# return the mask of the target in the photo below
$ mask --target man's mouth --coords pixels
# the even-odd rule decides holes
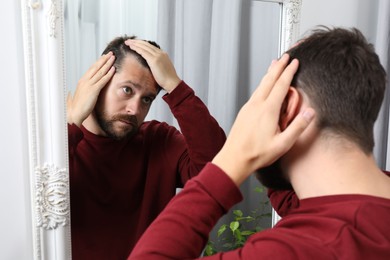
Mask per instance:
[[[135,123],[129,121],[123,120],[117,120],[125,124],[132,125]]]
[[[136,126],[138,125],[137,118],[134,116],[117,116],[115,119],[120,122],[129,126]]]

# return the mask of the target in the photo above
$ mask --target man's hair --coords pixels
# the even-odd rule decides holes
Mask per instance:
[[[298,58],[300,65],[291,85],[302,90],[309,97],[311,104],[316,111],[316,116],[319,129],[327,131],[333,135],[345,137],[359,145],[366,154],[371,154],[374,144],[373,127],[378,115],[384,96],[386,85],[386,73],[380,62],[372,44],[368,43],[362,33],[355,28],[349,29],[320,27],[312,31],[312,34],[287,52],[291,59]]]
[[[111,51],[114,54],[115,58],[114,67],[118,73],[121,69],[123,62],[124,58],[127,56],[133,56],[141,65],[150,70],[150,68],[147,62],[140,54],[133,50],[127,45],[125,43],[126,40],[131,39],[136,39],[136,36],[131,36],[123,35],[125,36],[120,36],[115,38],[110,42],[108,44],[102,53],[102,55],[107,53]],[[160,49],[159,45],[153,41],[146,41],[149,43]],[[161,89],[160,85],[159,87],[159,91]]]

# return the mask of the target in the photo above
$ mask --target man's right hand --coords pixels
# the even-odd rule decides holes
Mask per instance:
[[[156,47],[144,40],[136,39],[129,39],[125,41],[125,44],[142,56],[147,62],[150,68],[154,78],[159,86],[161,86],[166,92],[170,93],[178,86],[181,81],[177,74],[173,64],[168,55],[165,51]]]
[[[114,55],[110,51],[109,53],[101,56],[88,70],[78,82],[77,87],[73,96],[69,92],[67,99],[67,120],[68,124],[75,124],[80,127],[84,120],[90,115],[94,108],[98,97],[100,92],[106,85],[111,79],[115,72],[115,67],[113,66],[115,59]]]
[[[294,75],[298,68],[299,63],[295,59],[288,65],[289,59],[288,54],[284,54],[279,61],[273,62],[268,71],[251,97],[247,102],[240,110],[232,127],[228,137],[223,147],[215,157],[212,162],[219,167],[239,186],[252,173],[258,169],[269,165],[274,162],[289,150],[313,120],[315,116],[315,111],[311,107],[304,108],[282,132],[279,126],[279,121],[281,108],[289,89]]]

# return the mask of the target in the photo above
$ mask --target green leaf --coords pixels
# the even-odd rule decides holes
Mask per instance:
[[[255,233],[256,233],[256,232],[248,230],[247,231],[243,231],[242,230],[241,235],[245,236],[249,236]]]
[[[238,247],[243,247],[245,243],[244,239],[243,241],[240,241],[236,243],[236,248],[234,249],[240,248]]]
[[[265,229],[259,226],[256,227],[256,232],[260,232],[261,231]]]
[[[243,212],[240,210],[235,210],[234,209],[233,214],[239,217],[242,217],[243,216]]]
[[[246,221],[246,222],[250,222],[255,220],[255,218],[251,216],[248,216],[242,219]]]
[[[256,192],[260,193],[264,192],[264,188],[262,187],[257,187],[253,190]]]
[[[241,236],[241,231],[238,229],[236,229],[233,234],[234,234],[234,238],[235,237],[237,241],[242,241],[243,239],[242,234]]]
[[[264,200],[259,203],[256,208],[252,209],[248,214],[238,209],[232,211],[232,215],[233,219],[230,223],[222,224],[217,231],[218,241],[218,247],[212,244],[205,249],[204,254],[214,254],[221,251],[235,249],[243,246],[248,237],[256,232],[264,230],[260,225],[259,220],[272,215],[269,211],[268,207],[269,205],[269,200]],[[261,193],[265,191],[265,188],[261,187],[257,187],[253,190],[258,193]],[[248,230],[245,225],[250,222],[251,222],[254,227]],[[226,233],[227,228],[232,231],[231,235],[230,232]],[[224,244],[221,246],[219,245]]]
[[[233,233],[234,233],[234,231],[238,229],[240,224],[239,223],[238,221],[232,221],[230,224],[230,228]]]
[[[233,244],[231,243],[226,243],[221,246],[225,248],[232,249],[233,248]]]
[[[212,244],[213,243],[208,243],[205,249],[204,254],[206,256],[210,256],[216,253],[216,250]]]
[[[222,225],[221,226],[218,230],[217,235],[219,238],[226,229],[227,229],[227,225],[226,224],[224,224]]]

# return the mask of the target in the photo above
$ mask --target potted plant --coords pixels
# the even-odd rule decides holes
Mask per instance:
[[[268,199],[263,199],[255,209],[251,210],[249,214],[245,214],[242,210],[238,209],[232,210],[232,217],[228,223],[223,223],[212,231],[216,232],[216,240],[209,240],[204,251],[204,256],[209,256],[217,253],[223,251],[223,252],[233,250],[242,247],[249,237],[253,234],[268,228],[261,224],[264,223],[264,218],[268,218],[271,219],[271,211]],[[260,193],[264,193],[264,189],[261,187],[256,187],[253,192]]]

